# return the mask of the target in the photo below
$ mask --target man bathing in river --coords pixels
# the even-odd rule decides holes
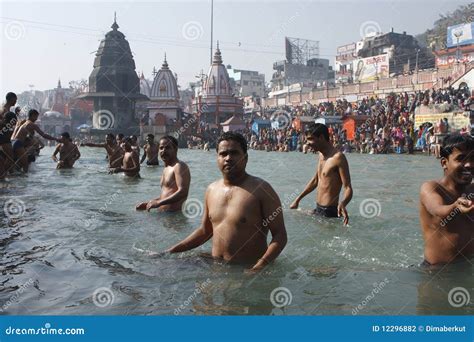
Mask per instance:
[[[440,153],[441,158],[440,162],[445,175],[439,180],[428,181],[423,184],[420,191],[420,221],[425,244],[423,265],[443,264],[458,260],[471,258],[474,254],[474,184],[472,183],[474,170],[474,139],[467,135],[452,135],[445,138]]]
[[[182,205],[187,198],[189,191],[191,178],[188,166],[177,158],[178,142],[173,136],[166,136],[161,138],[159,144],[159,154],[165,165],[161,179],[161,193],[158,198],[145,202],[139,203],[136,207],[137,210],[148,210],[155,208],[159,208],[160,211],[177,211],[181,210]]]
[[[141,164],[147,159],[146,165],[153,166],[159,166],[158,155],[159,146],[154,141],[154,135],[152,134],[148,134],[147,137],[146,142],[147,142],[144,147],[144,153],[141,159],[140,164]]]
[[[19,165],[23,169],[24,173],[28,171],[29,162],[28,159],[28,155],[26,152],[25,144],[27,137],[33,138],[35,131],[44,138],[50,140],[54,140],[60,142],[62,141],[43,132],[36,124],[39,114],[38,110],[32,109],[28,112],[28,119],[20,126],[15,128],[12,138],[12,148]]]
[[[70,137],[69,133],[65,132],[61,134],[60,142],[57,146],[51,158],[57,163],[57,169],[62,169],[73,168],[74,163],[81,157],[80,153],[76,145],[72,141]],[[58,152],[59,154],[59,161],[57,157]]]
[[[105,143],[100,144],[92,143],[81,143],[81,146],[94,147],[101,147],[106,149],[108,159],[109,163],[109,168],[118,168],[122,165],[124,153],[124,150],[118,145],[114,135],[110,133],[106,134]]]
[[[110,173],[119,173],[123,172],[126,176],[140,178],[140,173],[139,175],[140,167],[139,158],[138,154],[132,147],[132,139],[129,137],[123,139],[122,146],[121,146],[124,151],[122,166],[110,169]]]
[[[319,152],[319,161],[316,172],[303,191],[294,201],[289,208],[294,209],[298,208],[300,200],[318,187],[316,202],[317,206],[313,213],[327,217],[343,217],[345,226],[349,221],[349,217],[346,208],[351,199],[353,194],[348,163],[346,158],[343,153],[334,148],[330,142],[328,129],[324,124],[310,124],[305,132],[305,134],[308,147],[314,151]],[[339,195],[342,187],[344,187],[343,199],[339,203]]]
[[[205,195],[204,210],[201,226],[195,231],[182,241],[167,251],[171,253],[183,252],[198,247],[212,238],[212,257],[231,262],[251,263],[253,271],[260,270],[277,258],[287,243],[287,235],[285,227],[280,199],[269,183],[259,178],[247,174],[245,169],[248,160],[247,143],[244,137],[240,134],[232,132],[225,132],[219,139],[217,145],[217,162],[223,178],[209,185]],[[271,242],[267,246],[267,237],[269,230],[273,236]]]

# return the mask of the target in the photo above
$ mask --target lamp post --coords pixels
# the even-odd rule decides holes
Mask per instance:
[[[463,32],[461,30],[459,31],[454,32],[454,36],[456,37],[457,41],[456,58],[456,62],[459,63],[460,55],[459,44],[459,40]]]

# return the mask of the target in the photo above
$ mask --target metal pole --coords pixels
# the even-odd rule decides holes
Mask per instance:
[[[213,43],[213,0],[211,0],[211,37],[210,54],[210,65],[212,65]]]

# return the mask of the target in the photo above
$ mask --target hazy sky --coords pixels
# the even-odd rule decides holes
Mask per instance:
[[[109,31],[115,10],[120,31],[124,33],[130,44],[138,71],[150,79],[153,66],[160,68],[165,51],[171,70],[178,74],[178,83],[185,88],[203,70],[207,72],[209,65],[210,25],[210,1],[107,1],[103,2],[83,1],[0,1],[0,92],[2,99],[7,91],[21,92],[33,84],[38,91],[55,87],[60,77],[64,87],[71,81],[89,77],[93,67],[94,53],[105,33]],[[266,81],[271,80],[273,61],[284,60],[284,36],[290,36],[320,41],[320,57],[329,58],[332,66],[337,47],[360,39],[361,32],[374,30],[379,26],[382,32],[388,32],[393,27],[396,32],[406,31],[410,34],[418,34],[431,27],[440,14],[453,10],[469,1],[283,1],[224,1],[214,0],[214,40],[219,40],[224,63],[239,69],[257,70],[266,74]]]

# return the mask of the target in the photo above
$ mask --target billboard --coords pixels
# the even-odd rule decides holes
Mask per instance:
[[[447,48],[456,47],[458,43],[459,38],[459,45],[467,45],[474,44],[473,34],[474,30],[474,23],[472,22],[470,23],[465,23],[448,27],[447,30]]]
[[[387,78],[389,75],[389,59],[387,54],[380,55],[364,58],[360,58],[353,61],[354,78],[354,82],[365,82],[374,81],[376,77],[381,78]]]

